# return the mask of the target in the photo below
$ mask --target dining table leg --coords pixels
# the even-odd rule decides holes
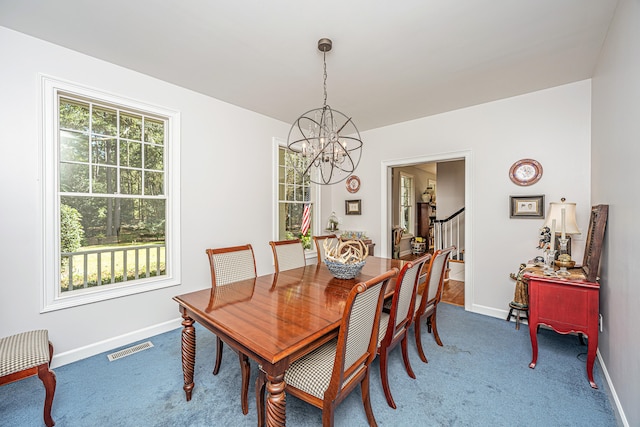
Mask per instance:
[[[285,426],[286,412],[285,413],[286,403],[285,385],[284,378],[284,372],[283,374],[275,376],[268,374],[266,375],[267,379],[266,388],[267,392],[266,405],[266,423],[267,427]]]
[[[182,309],[183,326],[181,343],[182,359],[182,363],[184,382],[183,388],[185,392],[187,401],[191,400],[193,388],[194,388],[194,371],[196,347],[196,338],[194,325],[194,320],[187,315],[186,310]]]

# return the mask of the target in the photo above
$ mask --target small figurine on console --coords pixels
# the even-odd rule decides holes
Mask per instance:
[[[537,249],[542,249],[544,250],[548,248],[551,241],[551,232],[550,228],[545,226],[545,227],[541,228],[540,231],[540,235],[541,237],[538,244]]]
[[[524,272],[527,264],[520,264],[519,270],[517,274],[509,273],[511,278],[516,281],[515,293],[514,294],[514,299],[510,305],[511,306],[518,309],[528,309],[528,292],[526,279],[524,277]]]

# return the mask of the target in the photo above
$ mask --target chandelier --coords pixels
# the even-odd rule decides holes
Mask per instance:
[[[332,41],[326,38],[318,40],[318,49],[323,53],[324,75],[324,102],[322,107],[308,111],[295,120],[289,132],[287,143],[288,149],[295,154],[294,168],[300,173],[305,174],[309,173],[311,182],[323,185],[335,184],[344,180],[355,171],[360,161],[362,150],[362,143],[359,132],[351,118],[327,105],[327,82],[326,53],[332,49]]]

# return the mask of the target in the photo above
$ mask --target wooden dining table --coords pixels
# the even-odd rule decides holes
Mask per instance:
[[[292,362],[317,348],[337,335],[347,296],[354,285],[377,276],[395,267],[401,269],[406,261],[369,256],[360,274],[354,279],[346,280],[334,278],[324,263],[316,264],[237,282],[216,288],[210,288],[173,297],[178,304],[183,319],[182,342],[182,362],[186,400],[190,401],[194,387],[194,373],[196,342],[194,322],[198,322],[219,337],[228,345],[257,362],[267,376],[266,421],[268,426],[285,425],[285,391],[284,374]],[[395,288],[395,281],[391,280],[386,291],[389,296]]]

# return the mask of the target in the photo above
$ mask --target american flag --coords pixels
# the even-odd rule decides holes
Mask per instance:
[[[311,222],[310,215],[310,204],[305,204],[303,212],[301,229],[301,233],[302,235],[306,235],[310,227],[310,220]]]

